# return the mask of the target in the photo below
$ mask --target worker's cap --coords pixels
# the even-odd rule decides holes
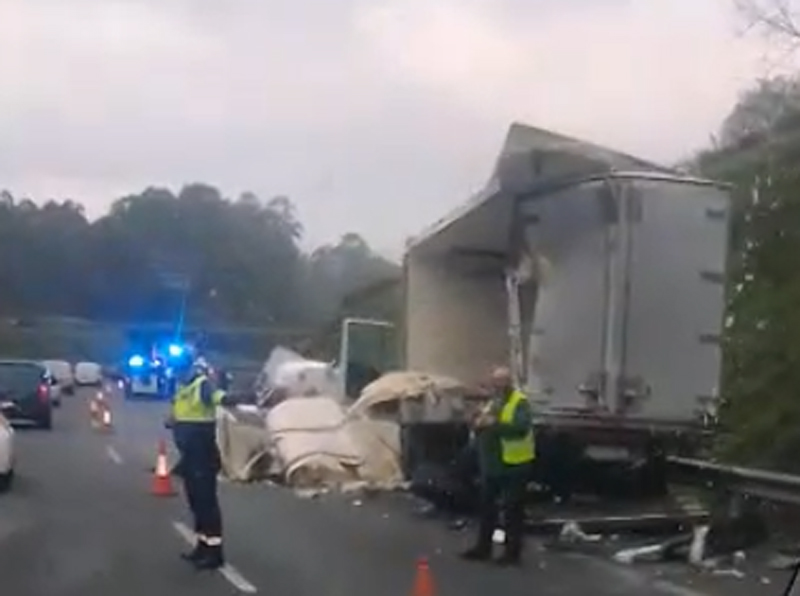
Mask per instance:
[[[492,369],[491,374],[491,380],[496,383],[510,382],[512,377],[510,369],[508,366],[497,366]]]
[[[200,357],[194,361],[192,366],[193,370],[201,372],[205,372],[210,368],[207,362],[204,358]]]
[[[507,366],[495,366],[490,373],[490,383],[492,387],[503,389],[509,387],[512,383],[512,376],[510,368]]]

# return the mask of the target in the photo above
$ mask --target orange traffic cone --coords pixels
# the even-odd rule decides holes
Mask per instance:
[[[90,420],[92,426],[96,428],[99,422],[99,407],[97,402],[94,396],[89,400]]]
[[[420,558],[417,563],[416,574],[411,594],[411,596],[435,596],[435,591],[434,586],[428,562],[426,558]]]
[[[106,432],[110,432],[113,427],[112,419],[112,415],[110,407],[107,402],[101,402],[99,407],[100,413],[100,427],[102,431]]]
[[[151,491],[154,496],[165,497],[173,496],[176,494],[172,484],[172,481],[167,462],[166,447],[163,439],[158,442],[158,452],[154,474],[152,482]]]

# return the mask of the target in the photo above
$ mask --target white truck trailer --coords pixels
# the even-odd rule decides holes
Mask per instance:
[[[536,408],[540,455],[546,469],[557,469],[562,492],[571,492],[575,481],[594,477],[596,469],[643,472],[634,476],[649,490],[664,487],[660,453],[693,451],[707,428],[718,396],[729,225],[729,195],[725,188],[710,181],[693,178],[618,152],[514,123],[488,185],[460,209],[408,243],[405,259],[405,364],[408,369],[449,375],[468,383],[479,382],[491,365],[508,362]]]

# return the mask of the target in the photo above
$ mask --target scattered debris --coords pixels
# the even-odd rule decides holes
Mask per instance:
[[[618,562],[629,564],[640,562],[657,562],[681,558],[686,559],[686,549],[691,547],[693,536],[691,533],[678,536],[672,537],[661,542],[633,548],[624,549],[615,553],[612,558]]]
[[[715,569],[712,571],[712,575],[719,576],[725,576],[734,577],[738,579],[742,579],[746,577],[745,573],[737,569],[733,568],[728,568],[726,569]]]
[[[578,523],[571,521],[566,523],[565,523],[559,535],[559,540],[566,542],[598,542],[603,539],[601,534],[588,534],[583,531]]]
[[[453,519],[448,525],[448,528],[455,531],[459,531],[465,529],[469,524],[469,519],[462,517]]]
[[[650,545],[641,547],[621,550],[614,554],[613,559],[618,562],[626,564],[630,564],[641,561],[654,561],[661,560],[663,553],[661,545]]]
[[[693,565],[700,566],[705,558],[707,538],[710,528],[707,524],[694,528],[692,540],[689,552],[689,562]]]
[[[329,492],[328,488],[298,488],[294,490],[294,495],[300,498],[314,499],[319,497]]]
[[[788,556],[781,553],[778,553],[769,560],[767,564],[769,568],[776,570],[790,570],[800,566],[800,557],[794,556]]]

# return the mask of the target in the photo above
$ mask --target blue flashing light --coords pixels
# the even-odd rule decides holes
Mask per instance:
[[[129,366],[133,368],[138,368],[144,366],[146,360],[141,356],[135,355],[130,357],[128,361]]]
[[[176,344],[172,344],[168,346],[168,352],[171,357],[179,357],[183,355],[184,351],[184,347]]]

